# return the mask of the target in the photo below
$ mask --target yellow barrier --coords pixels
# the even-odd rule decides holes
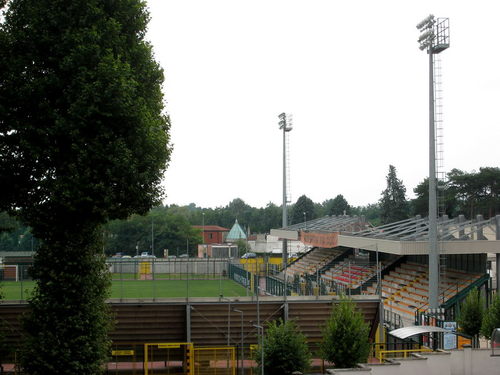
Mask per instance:
[[[194,347],[194,375],[236,375],[235,347]]]
[[[380,362],[386,361],[384,360],[387,359],[386,355],[389,354],[394,354],[396,355],[392,358],[402,358],[400,357],[407,358],[408,354],[415,353],[428,352],[432,352],[432,349],[426,348],[421,348],[423,349],[418,349],[396,350],[380,350],[378,353],[378,358]]]
[[[164,374],[165,370],[170,374],[177,374],[194,375],[193,347],[193,343],[146,343],[144,346],[144,375]]]
[[[147,280],[152,279],[152,265],[150,261],[144,261],[139,263],[139,270],[138,268],[139,278],[141,280]]]
[[[146,343],[144,346],[144,375],[164,374],[177,375],[236,375],[236,369],[237,365],[235,357],[235,347],[194,347],[192,343]]]

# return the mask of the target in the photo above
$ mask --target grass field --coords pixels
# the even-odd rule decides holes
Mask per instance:
[[[242,296],[248,295],[245,288],[231,280],[125,280],[113,280],[111,291],[111,298],[164,298],[193,297],[217,297],[221,294],[227,297]],[[34,286],[34,282],[30,281],[17,282],[9,281],[0,282],[0,290],[4,300],[22,300],[28,297]]]

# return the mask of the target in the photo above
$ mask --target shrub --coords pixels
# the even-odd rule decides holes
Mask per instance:
[[[273,375],[288,375],[295,371],[305,372],[310,366],[311,354],[307,345],[305,336],[299,331],[296,325],[293,321],[287,321],[279,320],[268,323],[264,346],[264,369],[266,374]],[[257,362],[261,366],[261,354],[259,350]]]
[[[500,296],[496,295],[491,304],[485,313],[483,319],[481,327],[481,332],[487,339],[491,339],[491,334],[494,328],[500,328]]]
[[[462,332],[473,337],[473,340],[475,344],[474,346],[477,346],[477,336],[480,332],[484,313],[484,301],[476,288],[469,293],[464,301],[461,306],[460,313],[457,320],[461,332]]]
[[[369,327],[365,322],[361,313],[356,311],[354,302],[346,297],[342,297],[338,305],[334,307],[323,331],[323,339],[320,345],[320,353],[322,358],[333,363],[335,368],[346,368],[355,367],[357,363],[366,362],[370,350],[369,337]]]

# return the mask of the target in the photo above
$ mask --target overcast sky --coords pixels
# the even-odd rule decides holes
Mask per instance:
[[[407,190],[408,199],[413,197],[413,188],[428,175],[428,55],[418,49],[416,24],[429,14],[450,19],[451,47],[441,54],[444,122],[444,162],[446,172],[455,167],[469,172],[483,166],[499,166],[500,155],[500,0],[450,1],[352,0],[282,0],[147,0],[152,18],[147,36],[153,45],[156,58],[165,71],[164,89],[166,106],[172,121],[171,135],[174,146],[171,163],[165,176],[166,204],[194,204],[203,207],[225,206],[237,196],[254,207],[264,207],[269,201],[280,205],[282,200],[282,133],[279,129],[277,116],[282,112],[293,113],[293,130],[290,134],[290,186],[292,202],[304,194],[317,203],[341,194],[354,206],[376,203],[385,187],[389,164],[394,165]]]

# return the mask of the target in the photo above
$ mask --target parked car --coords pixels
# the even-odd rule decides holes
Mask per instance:
[[[179,258],[187,258],[190,256],[187,254],[183,254],[179,255]]]
[[[151,255],[147,252],[143,252],[139,255],[134,256],[134,258],[156,258],[156,256],[152,255]]]
[[[241,256],[241,259],[246,259],[255,258],[257,257],[256,253],[250,252],[246,253]]]

